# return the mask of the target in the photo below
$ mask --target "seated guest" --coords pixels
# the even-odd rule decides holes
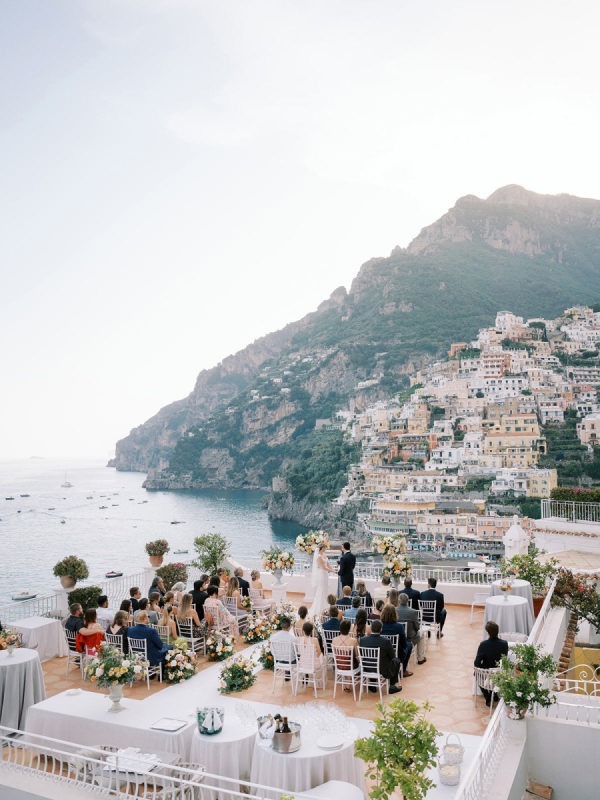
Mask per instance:
[[[419,613],[409,605],[409,597],[404,593],[399,594],[399,606],[397,610],[397,621],[406,623],[406,631],[408,639],[417,650],[417,664],[423,664],[427,660],[424,654],[425,642],[425,638],[420,631]]]
[[[77,603],[72,603],[70,606],[70,614],[65,623],[65,629],[76,634],[84,625],[82,604]]]
[[[149,596],[148,601],[149,601],[147,609],[151,623],[152,624],[157,624],[157,622],[152,622],[152,612],[156,614],[157,620],[160,617],[162,610],[160,602],[161,599],[159,593],[154,592]]]
[[[84,616],[84,626],[77,631],[75,647],[78,652],[91,651],[96,651],[100,644],[105,638],[105,632],[103,628],[97,621],[97,616],[96,609],[86,609]]]
[[[428,581],[429,588],[425,591],[421,592],[420,599],[422,601],[435,601],[435,622],[439,624],[440,630],[438,637],[443,637],[443,628],[446,620],[447,612],[444,606],[444,595],[440,592],[436,590],[437,582],[437,578],[429,578]],[[426,615],[423,613],[423,620],[424,622],[428,621]]]
[[[182,596],[186,591],[186,583],[182,581],[172,584],[171,590],[173,593],[173,602],[172,604],[176,606],[180,605]]]
[[[355,619],[358,612],[362,607],[360,597],[356,596],[351,598],[351,606],[344,611],[343,616],[344,619],[348,619],[352,621]]]
[[[330,606],[329,611],[329,615],[328,619],[324,622],[322,626],[323,630],[340,631],[340,625],[339,610],[335,604]]]
[[[337,599],[337,605],[341,607],[345,606],[350,607],[352,603],[352,597],[351,599],[352,589],[350,586],[344,586],[342,590],[342,597]]]
[[[219,591],[219,595],[224,594],[227,588],[228,583],[229,579],[229,570],[223,567],[221,567],[217,570],[217,574],[220,580]]]
[[[242,596],[238,580],[234,575],[228,581],[224,597],[225,596],[236,600],[236,607],[243,611]]]
[[[381,612],[385,604],[383,599],[378,599],[368,615],[368,619],[371,621],[374,619],[380,619]]]
[[[251,581],[250,588],[261,592],[265,589],[260,578],[260,570],[251,570]]]
[[[209,576],[206,574],[202,574],[199,579],[194,582],[193,589],[191,593],[192,597],[192,602],[194,605],[200,621],[204,618],[204,610],[203,606],[207,596],[206,589],[208,584]]]
[[[361,603],[364,607],[368,607],[368,608],[373,606],[373,599],[371,595],[367,589],[365,582],[361,580],[356,582],[356,588],[351,595],[357,596],[361,599]]]
[[[314,626],[310,621],[306,621],[302,627],[302,632],[299,638],[301,642],[305,642],[308,638],[315,652],[315,665],[318,669],[324,667],[323,648],[322,644],[317,636],[313,635],[314,631]]]
[[[171,605],[175,608],[176,607],[175,600],[175,596],[173,591],[169,590],[165,594],[162,598],[162,605],[167,604]]]
[[[375,589],[373,593],[373,597],[375,600],[379,599],[386,600],[391,586],[391,580],[390,576],[384,574],[381,579],[380,583]]]
[[[412,643],[407,641],[404,626],[398,622],[396,607],[387,604],[384,608],[381,614],[382,634],[387,635],[398,635],[398,645],[397,654],[402,663],[404,677],[409,677],[414,674],[407,669],[409,660],[412,650]]]
[[[138,602],[138,610],[133,614],[134,624],[137,624],[138,617],[139,613],[143,611],[144,613],[148,614],[149,622],[151,624],[157,624],[158,620],[158,614],[154,611],[149,611],[149,602],[148,598],[141,598]]]
[[[125,612],[128,616],[128,625],[133,623],[133,607],[131,599],[124,599],[121,603],[119,610]]]
[[[199,616],[192,606],[192,597],[191,593],[185,593],[182,597],[181,604],[176,614],[176,619],[177,623],[192,621],[192,629],[194,634],[203,635],[205,631],[206,625],[200,621]]]
[[[370,627],[368,624],[368,618],[366,609],[360,608],[356,615],[352,629],[353,635],[357,640],[366,635],[370,632]]]
[[[148,591],[148,597],[154,592],[158,592],[162,598],[166,592],[163,580],[160,576],[155,576],[152,581],[151,585]]]
[[[110,610],[108,607],[108,599],[107,595],[99,595],[97,602],[97,621],[103,628],[106,631],[113,621],[115,612]]]
[[[129,615],[124,611],[120,610],[115,613],[114,619],[107,632],[111,634],[120,636],[122,640],[122,644],[121,646],[124,654],[128,654],[128,647],[127,630],[129,626]]]
[[[234,575],[237,579],[242,596],[249,596],[249,591],[250,585],[247,580],[244,579],[244,571],[242,567],[237,567],[234,571]]]
[[[379,667],[381,676],[389,680],[390,684],[389,692],[392,694],[402,691],[402,687],[397,685],[401,661],[396,656],[392,645],[390,641],[381,636],[382,624],[380,620],[374,620],[372,624],[372,630],[370,635],[364,637],[359,640],[359,647],[376,648],[380,650],[379,659]]]
[[[388,598],[386,604],[394,606],[396,609],[399,605],[399,593],[397,589],[391,588],[388,594]]]
[[[409,599],[412,608],[418,611],[419,607],[418,602],[421,597],[421,592],[417,590],[412,588],[412,578],[408,577],[404,579],[404,588],[403,593],[407,595]]]
[[[335,605],[337,604],[337,600],[336,596],[332,593],[331,593],[327,595],[327,604],[330,606]]]
[[[354,636],[350,635],[351,623],[349,619],[343,619],[340,624],[340,628],[339,635],[332,639],[331,646],[348,647],[353,648],[353,662],[352,666],[355,667],[358,665],[358,641]],[[338,667],[345,669],[349,668],[348,664],[342,664],[338,663]],[[351,691],[349,687],[345,687],[345,691]]]
[[[224,593],[224,588],[221,584],[221,579],[218,574],[215,574],[211,576],[210,575],[208,587],[213,586],[213,585],[217,587],[217,594],[220,595]]]
[[[165,604],[162,609],[158,624],[159,626],[168,628],[169,640],[173,641],[178,638],[178,631],[174,617],[173,608],[170,604]]]
[[[499,638],[499,627],[497,623],[493,621],[488,621],[485,627],[489,639],[480,642],[474,662],[474,666],[481,668],[488,669],[496,667],[500,664],[502,655],[508,655],[509,649],[508,642]],[[481,691],[485,698],[486,705],[489,706],[492,700],[492,691],[481,687]],[[494,701],[499,698],[494,694]]]
[[[295,663],[295,658],[293,646],[296,637],[291,632],[291,622],[289,618],[283,617],[280,624],[281,626],[280,630],[278,630],[271,634],[270,641],[278,643],[285,643],[289,645],[290,663]],[[287,662],[287,659],[282,659],[282,661]]]
[[[207,592],[208,596],[204,604],[205,620],[210,630],[211,629],[221,630],[228,627],[232,634],[237,637],[239,634],[239,630],[237,621],[229,612],[218,598],[218,587],[213,584],[208,586]]]
[[[137,612],[136,624],[128,629],[128,639],[142,639],[146,641],[147,655],[148,660],[151,666],[156,666],[162,662],[169,649],[162,641],[156,629],[150,627],[147,611],[143,610]]]
[[[132,604],[132,613],[138,610],[138,602],[141,597],[141,590],[136,586],[131,587],[129,591]]]
[[[307,621],[308,617],[308,609],[305,605],[301,605],[297,611],[297,618],[294,623],[294,632],[297,636],[301,635],[303,624]]]

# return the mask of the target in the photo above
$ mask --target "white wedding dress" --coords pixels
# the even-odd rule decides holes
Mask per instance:
[[[312,580],[314,591],[314,595],[312,603],[309,609],[309,616],[313,617],[318,617],[329,605],[327,601],[328,592],[328,578],[329,572],[326,568],[321,557],[316,554],[313,564]]]

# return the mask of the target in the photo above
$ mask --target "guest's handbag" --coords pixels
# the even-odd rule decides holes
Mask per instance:
[[[197,708],[197,721],[199,733],[205,735],[213,735],[221,732],[224,722],[224,708],[220,707],[206,707],[202,708]]]

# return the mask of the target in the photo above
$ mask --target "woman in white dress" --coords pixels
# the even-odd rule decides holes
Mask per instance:
[[[312,580],[314,592],[314,598],[309,610],[309,616],[316,618],[328,607],[328,577],[329,573],[336,573],[335,568],[331,567],[325,554],[327,547],[324,543],[314,554],[313,559]]]

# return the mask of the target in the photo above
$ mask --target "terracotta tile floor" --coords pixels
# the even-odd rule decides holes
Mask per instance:
[[[483,735],[488,719],[488,711],[482,697],[478,698],[476,707],[471,693],[473,660],[479,642],[484,636],[482,628],[483,613],[476,614],[472,625],[469,624],[470,608],[465,606],[448,606],[448,615],[442,640],[430,639],[426,652],[427,664],[411,667],[415,675],[404,679],[402,694],[390,697],[404,697],[420,703],[426,700],[433,706],[428,718],[441,730]],[[279,684],[272,694],[272,672],[261,671],[254,686],[237,697],[261,702],[289,704],[310,702],[314,697],[312,688],[298,690],[298,695],[294,698],[288,685]],[[66,675],[66,659],[54,659],[43,664],[47,697],[75,687],[91,690],[90,681],[83,682],[78,670],[72,667]],[[360,703],[354,701],[351,694],[338,690],[335,702],[347,715],[371,719],[376,715],[377,694],[364,694]],[[149,691],[144,682],[127,689],[128,696],[140,699],[162,690],[165,686],[151,680]],[[333,702],[333,682],[330,678],[327,690],[319,692],[319,701]],[[201,670],[211,665],[205,659],[201,659]],[[300,602],[302,598],[291,596],[292,602]],[[239,650],[247,645],[241,644]]]

